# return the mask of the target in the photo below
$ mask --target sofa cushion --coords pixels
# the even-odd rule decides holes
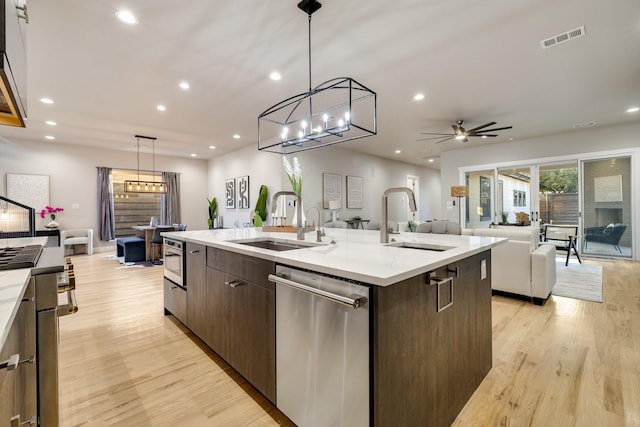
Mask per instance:
[[[537,240],[534,236],[533,232],[529,230],[521,230],[512,226],[513,230],[507,229],[474,229],[474,236],[495,237],[501,237],[506,238],[510,240],[522,241],[526,241],[530,243],[530,252],[532,252],[536,249],[537,245]]]
[[[446,221],[435,221],[432,223],[432,227],[431,232],[437,234],[446,234],[447,232],[447,225]]]
[[[432,222],[425,222],[417,225],[416,230],[416,232],[423,233],[431,233],[432,231]]]

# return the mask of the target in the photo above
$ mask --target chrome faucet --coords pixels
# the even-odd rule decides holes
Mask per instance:
[[[382,199],[382,222],[380,225],[380,243],[389,243],[388,216],[388,196],[393,193],[403,192],[406,193],[409,199],[409,207],[412,212],[416,212],[417,210],[414,192],[409,188],[405,187],[399,187],[395,188],[390,188],[386,190],[383,194]]]
[[[297,240],[305,240],[304,231],[304,225],[302,219],[302,201],[301,196],[292,191],[279,191],[274,194],[272,198],[271,209],[272,215],[276,212],[277,206],[277,201],[280,196],[292,195],[296,197],[296,206],[297,226],[296,224],[297,232]]]
[[[317,207],[313,206],[306,211],[306,214],[309,215],[309,212],[314,209],[317,211],[318,215],[318,223],[316,231],[316,242],[322,242],[322,241],[321,237],[325,234],[321,231],[320,224],[321,219],[320,216],[321,215],[319,210]]]

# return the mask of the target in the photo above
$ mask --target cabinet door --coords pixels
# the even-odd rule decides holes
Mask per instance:
[[[453,305],[447,309],[447,329],[451,331],[448,337],[447,347],[449,358],[449,396],[447,422],[451,423],[455,418],[476,388],[476,380],[475,369],[477,356],[474,352],[476,313],[476,299],[475,288],[479,274],[479,266],[476,268],[476,260],[472,257],[463,260],[449,266],[449,275],[453,275]]]
[[[232,288],[227,284],[234,278],[218,270],[210,267],[206,269],[207,275],[207,290],[206,295],[207,317],[206,322],[207,330],[204,339],[208,346],[213,349],[216,353],[229,363],[233,365],[230,355],[230,341],[233,334],[231,327],[230,314],[232,309],[231,298],[231,292]]]
[[[233,329],[233,339],[231,343],[231,363],[235,369],[271,401],[275,403],[275,291],[242,280],[238,280],[238,285],[231,288],[232,300],[231,324]]]
[[[186,258],[185,285],[187,292],[187,325],[197,336],[206,341],[205,338],[207,327],[206,285],[206,247],[202,245],[187,242],[185,254]]]

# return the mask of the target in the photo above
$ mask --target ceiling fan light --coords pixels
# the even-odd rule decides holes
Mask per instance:
[[[455,139],[459,140],[463,140],[465,139],[465,135],[463,134],[459,134],[461,135],[457,135],[456,134]]]

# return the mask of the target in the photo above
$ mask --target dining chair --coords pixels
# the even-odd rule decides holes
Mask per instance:
[[[175,231],[175,227],[155,227],[150,244],[150,246],[152,257],[152,263],[157,265],[161,264],[159,260],[161,258],[163,258],[162,248],[163,242],[163,238],[160,233]],[[157,261],[155,258],[155,247],[160,245],[160,253]]]

